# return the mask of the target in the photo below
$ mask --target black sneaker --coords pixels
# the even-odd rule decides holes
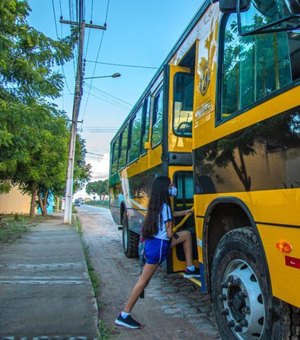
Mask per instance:
[[[124,319],[120,313],[118,317],[115,321],[115,324],[121,326],[123,326],[132,329],[136,329],[141,328],[141,324],[139,323],[130,316],[132,315],[129,315],[125,318]]]
[[[187,268],[186,268],[184,272],[184,276],[185,278],[200,277],[199,269],[198,268],[194,268],[196,269],[192,271]]]

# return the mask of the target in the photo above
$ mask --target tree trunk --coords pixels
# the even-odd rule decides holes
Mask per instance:
[[[43,199],[40,192],[39,193],[39,202],[42,214],[42,216],[47,216],[47,203],[48,193],[48,189],[45,193]]]
[[[35,217],[35,208],[37,192],[37,189],[35,185],[32,186],[31,197],[30,212],[30,216],[31,218]]]

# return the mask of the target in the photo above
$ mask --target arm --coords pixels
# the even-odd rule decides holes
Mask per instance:
[[[188,210],[178,211],[174,211],[173,214],[174,217],[184,216],[188,214],[192,215],[193,213],[193,211],[189,209]]]
[[[174,233],[173,233],[172,229],[173,225],[173,222],[172,221],[168,221],[167,223],[166,221],[166,226],[167,234],[169,238],[172,238]]]

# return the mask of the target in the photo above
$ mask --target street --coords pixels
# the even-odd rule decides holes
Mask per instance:
[[[82,224],[85,242],[89,248],[89,254],[95,270],[99,275],[100,286],[99,303],[100,319],[113,331],[114,339],[214,339],[220,339],[208,295],[202,296],[199,291],[199,287],[177,274],[168,275],[161,268],[156,272],[145,292],[145,298],[138,301],[132,312],[133,317],[146,326],[139,330],[130,330],[114,325],[114,320],[122,309],[131,290],[139,275],[140,268],[138,259],[128,259],[122,252],[122,233],[112,219],[108,209],[82,205],[76,208]]]

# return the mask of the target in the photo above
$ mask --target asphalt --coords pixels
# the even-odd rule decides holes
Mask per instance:
[[[80,236],[74,228],[63,224],[63,214],[57,214],[52,217],[44,220],[21,238],[12,244],[0,244],[0,340],[49,340],[62,340],[66,339],[73,340],[100,339],[97,327],[98,317],[97,304],[89,277]]]

